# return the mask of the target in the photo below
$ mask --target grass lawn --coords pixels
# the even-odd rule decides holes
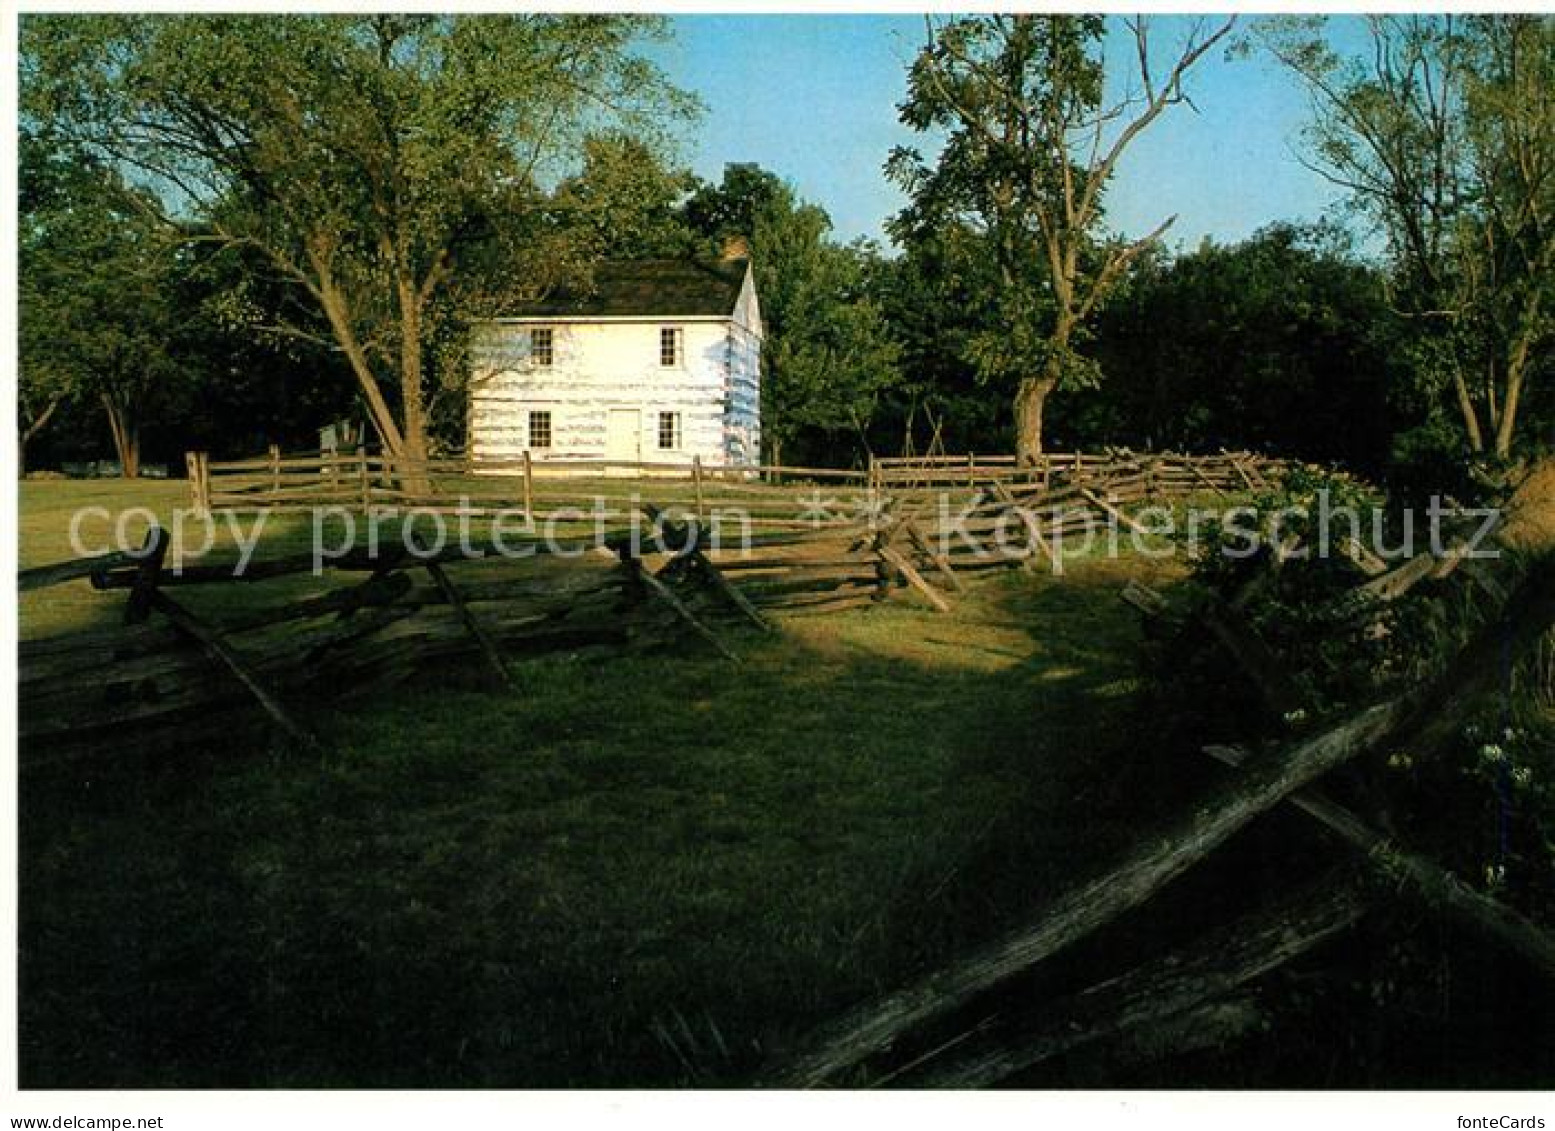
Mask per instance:
[[[1138,619],[1116,596],[1127,577],[1170,583],[1171,563],[1088,559],[1070,562],[1065,578],[1010,573],[974,586],[949,617],[905,601],[861,612],[784,619],[779,636],[735,638],[746,664],[730,666],[689,640],[660,655],[597,659],[557,656],[513,665],[521,689],[507,696],[475,690],[439,671],[385,701],[339,709],[313,720],[330,740],[326,755],[267,754],[262,735],[235,735],[230,747],[172,759],[103,759],[26,777],[21,786],[21,1072],[26,1087],[625,1086],[738,1083],[772,1051],[861,998],[894,986],[1081,880],[1137,830],[1101,803],[1114,787],[1110,759],[1137,689],[1131,658]],[[183,484],[23,483],[20,551],[24,567],[71,556],[65,525],[74,506],[183,505]],[[111,622],[123,598],[75,584],[23,597],[24,636]],[[262,554],[307,536],[296,522],[271,529]]]

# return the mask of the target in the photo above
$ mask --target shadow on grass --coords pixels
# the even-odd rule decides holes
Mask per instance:
[[[1136,619],[1115,593],[1147,563],[1080,562],[1064,580],[1010,575],[978,586],[949,617],[902,605],[831,617],[791,618],[778,638],[741,637],[748,663],[732,667],[683,642],[659,655],[594,660],[558,657],[519,664],[520,692],[493,696],[430,673],[422,686],[330,717],[331,752],[322,758],[254,753],[263,735],[234,734],[231,748],[189,758],[95,763],[22,782],[21,1071],[27,1087],[611,1087],[738,1083],[770,1052],[822,1020],[986,937],[1091,873],[1130,838],[1140,807],[1120,806],[1113,754],[1135,698]]]

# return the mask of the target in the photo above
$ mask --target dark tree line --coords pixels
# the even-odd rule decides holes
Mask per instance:
[[[1224,23],[1193,25],[1183,41],[1163,47],[1143,19],[1125,26],[1138,52],[1135,92],[1115,105],[1104,100],[1103,19],[1080,16],[975,17],[929,24],[899,116],[943,143],[936,153],[895,152],[884,172],[908,191],[909,205],[887,225],[893,248],[837,240],[826,212],[769,169],[735,163],[709,183],[677,165],[665,124],[694,117],[695,104],[634,52],[654,21],[548,17],[54,17],[24,21],[20,156],[21,438],[34,464],[113,450],[127,470],[196,447],[232,454],[312,444],[316,427],[347,412],[368,419],[383,445],[411,453],[463,444],[466,324],[520,297],[586,279],[600,258],[716,255],[732,236],[749,244],[766,322],[764,429],[772,462],[847,465],[908,450],[1006,452],[1110,445],[1198,450],[1237,446],[1440,481],[1541,450],[1555,423],[1550,387],[1555,174],[1555,40],[1548,17],[1370,20],[1379,51],[1372,60],[1338,58],[1310,21],[1259,23],[1241,46],[1278,60],[1314,94],[1310,160],[1349,190],[1357,210],[1343,227],[1274,225],[1239,243],[1169,251],[1156,231],[1128,240],[1106,229],[1104,198],[1123,146],[1186,98],[1191,71],[1229,34]],[[491,60],[530,60],[521,74]]]

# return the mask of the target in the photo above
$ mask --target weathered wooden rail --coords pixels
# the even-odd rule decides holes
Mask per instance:
[[[361,510],[391,506],[433,509],[518,510],[543,518],[569,507],[588,506],[600,498],[616,504],[605,512],[612,520],[632,517],[622,487],[635,480],[663,503],[699,510],[710,498],[741,502],[748,509],[775,519],[792,515],[799,496],[783,494],[782,487],[868,490],[868,471],[762,465],[725,467],[704,464],[699,457],[687,462],[555,458],[479,459],[453,457],[412,460],[361,451],[339,454],[284,454],[273,448],[267,456],[215,463],[203,452],[186,453],[186,472],[196,510],[294,509],[333,505]]]
[[[1555,631],[1555,561],[1547,558],[1524,569],[1514,559],[1498,582],[1471,569],[1461,541],[1390,568],[1355,553],[1354,615],[1364,617],[1427,581],[1444,582],[1458,574],[1490,596],[1498,610],[1435,676],[1378,703],[1323,720],[1307,718],[1294,680],[1241,614],[1236,597],[1185,611],[1136,583],[1121,595],[1149,617],[1201,622],[1214,646],[1225,648],[1271,715],[1278,734],[1252,758],[1244,749],[1207,745],[1205,752],[1239,771],[1096,877],[1038,908],[1031,917],[966,955],[823,1026],[769,1069],[761,1082],[784,1087],[883,1085],[970,1087],[1001,1083],[1053,1056],[1145,1028],[1187,1033],[1223,1014],[1248,1018],[1239,988],[1350,927],[1365,908],[1359,888],[1326,880],[1293,896],[1277,895],[1262,910],[1183,949],[1057,1001],[1024,1019],[995,1008],[984,995],[1067,951],[1152,899],[1182,873],[1205,862],[1240,829],[1279,804],[1297,808],[1355,850],[1359,867],[1375,876],[1367,897],[1404,895],[1502,947],[1537,975],[1555,984],[1555,936],[1491,895],[1471,889],[1440,866],[1396,842],[1326,796],[1316,783],[1331,771],[1370,754],[1407,748],[1417,760],[1438,756],[1513,659],[1536,648]],[[1257,576],[1243,585],[1244,593],[1263,582]]]
[[[1113,486],[1123,501],[1137,489],[1152,496],[1240,492],[1265,487],[1281,463],[1243,452],[1193,456],[1174,453],[1136,454],[1121,450],[1093,453],[1053,453],[1028,466],[1017,466],[1013,456],[954,456],[872,460],[864,471],[783,466],[715,467],[696,459],[688,463],[562,459],[473,460],[463,457],[411,461],[367,452],[285,455],[274,449],[265,457],[213,463],[204,452],[187,453],[186,468],[193,506],[198,510],[298,509],[331,506],[362,510],[384,507],[521,511],[541,520],[573,507],[588,510],[602,500],[608,520],[630,520],[634,509],[623,487],[633,480],[659,503],[702,514],[712,506],[737,507],[767,527],[817,523],[814,512],[824,503],[866,505],[869,500],[932,491],[969,494],[997,483],[1025,496],[1071,481]]]
[[[359,693],[409,678],[441,658],[469,654],[497,685],[511,684],[502,657],[558,648],[652,646],[674,625],[732,657],[719,635],[727,618],[766,627],[767,614],[812,614],[861,607],[905,593],[947,613],[968,577],[990,569],[1060,567],[1064,550],[1078,534],[1133,521],[1126,511],[1137,504],[1266,485],[1283,465],[1242,455],[1187,457],[1111,453],[1055,462],[1024,483],[1006,476],[932,494],[901,488],[839,503],[836,513],[781,514],[782,500],[758,495],[765,509],[730,542],[708,541],[723,497],[694,473],[689,496],[644,502],[636,494],[674,481],[647,479],[604,515],[613,525],[585,535],[532,537],[520,562],[498,556],[468,562],[456,547],[430,553],[409,544],[385,556],[364,552],[259,558],[238,573],[229,565],[165,561],[166,538],[140,552],[39,567],[19,576],[23,590],[87,579],[99,590],[127,590],[126,627],[120,634],[90,633],[22,644],[22,742],[26,754],[60,742],[91,749],[118,743],[127,735],[190,733],[235,707],[261,710],[294,739],[311,741],[311,733],[286,704],[320,698],[320,672],[344,693]],[[216,466],[195,453],[189,461],[195,501],[208,508],[334,506],[442,508],[437,476],[446,474],[465,486],[461,461],[428,461],[411,470],[432,476],[431,495],[415,495],[401,481],[406,465],[363,454],[289,459],[274,453],[265,459]],[[212,620],[173,594],[218,585],[255,583],[326,572],[314,594]],[[655,544],[653,532],[685,531],[687,520],[697,529],[696,545]],[[520,506],[539,514],[534,483],[523,477]],[[506,508],[513,500],[496,494],[487,505]]]
[[[41,567],[20,575],[23,589],[89,581],[97,591],[125,593],[121,627],[20,643],[20,734],[24,766],[61,757],[149,746],[170,748],[230,726],[234,710],[263,714],[295,742],[317,742],[305,711],[322,700],[380,690],[461,656],[477,661],[494,687],[513,689],[506,658],[559,650],[660,648],[687,631],[733,662],[739,656],[722,638],[731,623],[771,631],[769,615],[825,612],[877,602],[912,585],[939,607],[948,607],[904,554],[892,550],[890,523],[761,536],[731,548],[708,544],[695,521],[676,521],[649,506],[658,525],[650,530],[616,530],[599,539],[529,543],[524,557],[467,557],[461,546],[430,550],[405,530],[403,543],[374,554],[364,549],[316,558],[312,553],[255,559],[240,572],[231,565],[169,563],[167,532],[154,526],[142,551]],[[250,590],[244,608],[211,614],[199,597],[235,586]],[[269,582],[311,580],[315,591],[262,604]]]

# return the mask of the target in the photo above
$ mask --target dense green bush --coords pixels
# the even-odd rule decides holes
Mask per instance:
[[[1183,741],[1263,743],[1298,725],[1332,718],[1386,696],[1409,691],[1437,673],[1470,636],[1499,615],[1500,599],[1521,569],[1509,551],[1485,570],[1461,568],[1438,581],[1426,581],[1388,603],[1356,595],[1367,575],[1348,555],[1297,552],[1276,563],[1270,548],[1246,555],[1245,519],[1211,524],[1194,565],[1192,586],[1198,600],[1232,604],[1293,677],[1310,717],[1277,719],[1258,707],[1242,670],[1195,617],[1157,647],[1161,695],[1179,705]],[[1426,854],[1469,884],[1498,892],[1530,914],[1555,923],[1555,700],[1551,680],[1555,650],[1549,642],[1535,654],[1515,661],[1508,652],[1504,674],[1447,747],[1430,753],[1395,749],[1361,761],[1337,776],[1335,785],[1369,820],[1394,833],[1402,847]],[[1310,549],[1320,541],[1320,508],[1354,507],[1364,518],[1362,540],[1371,544],[1374,514],[1383,549],[1400,546],[1406,515],[1353,478],[1302,468],[1246,505],[1264,532],[1278,513],[1289,545]]]

